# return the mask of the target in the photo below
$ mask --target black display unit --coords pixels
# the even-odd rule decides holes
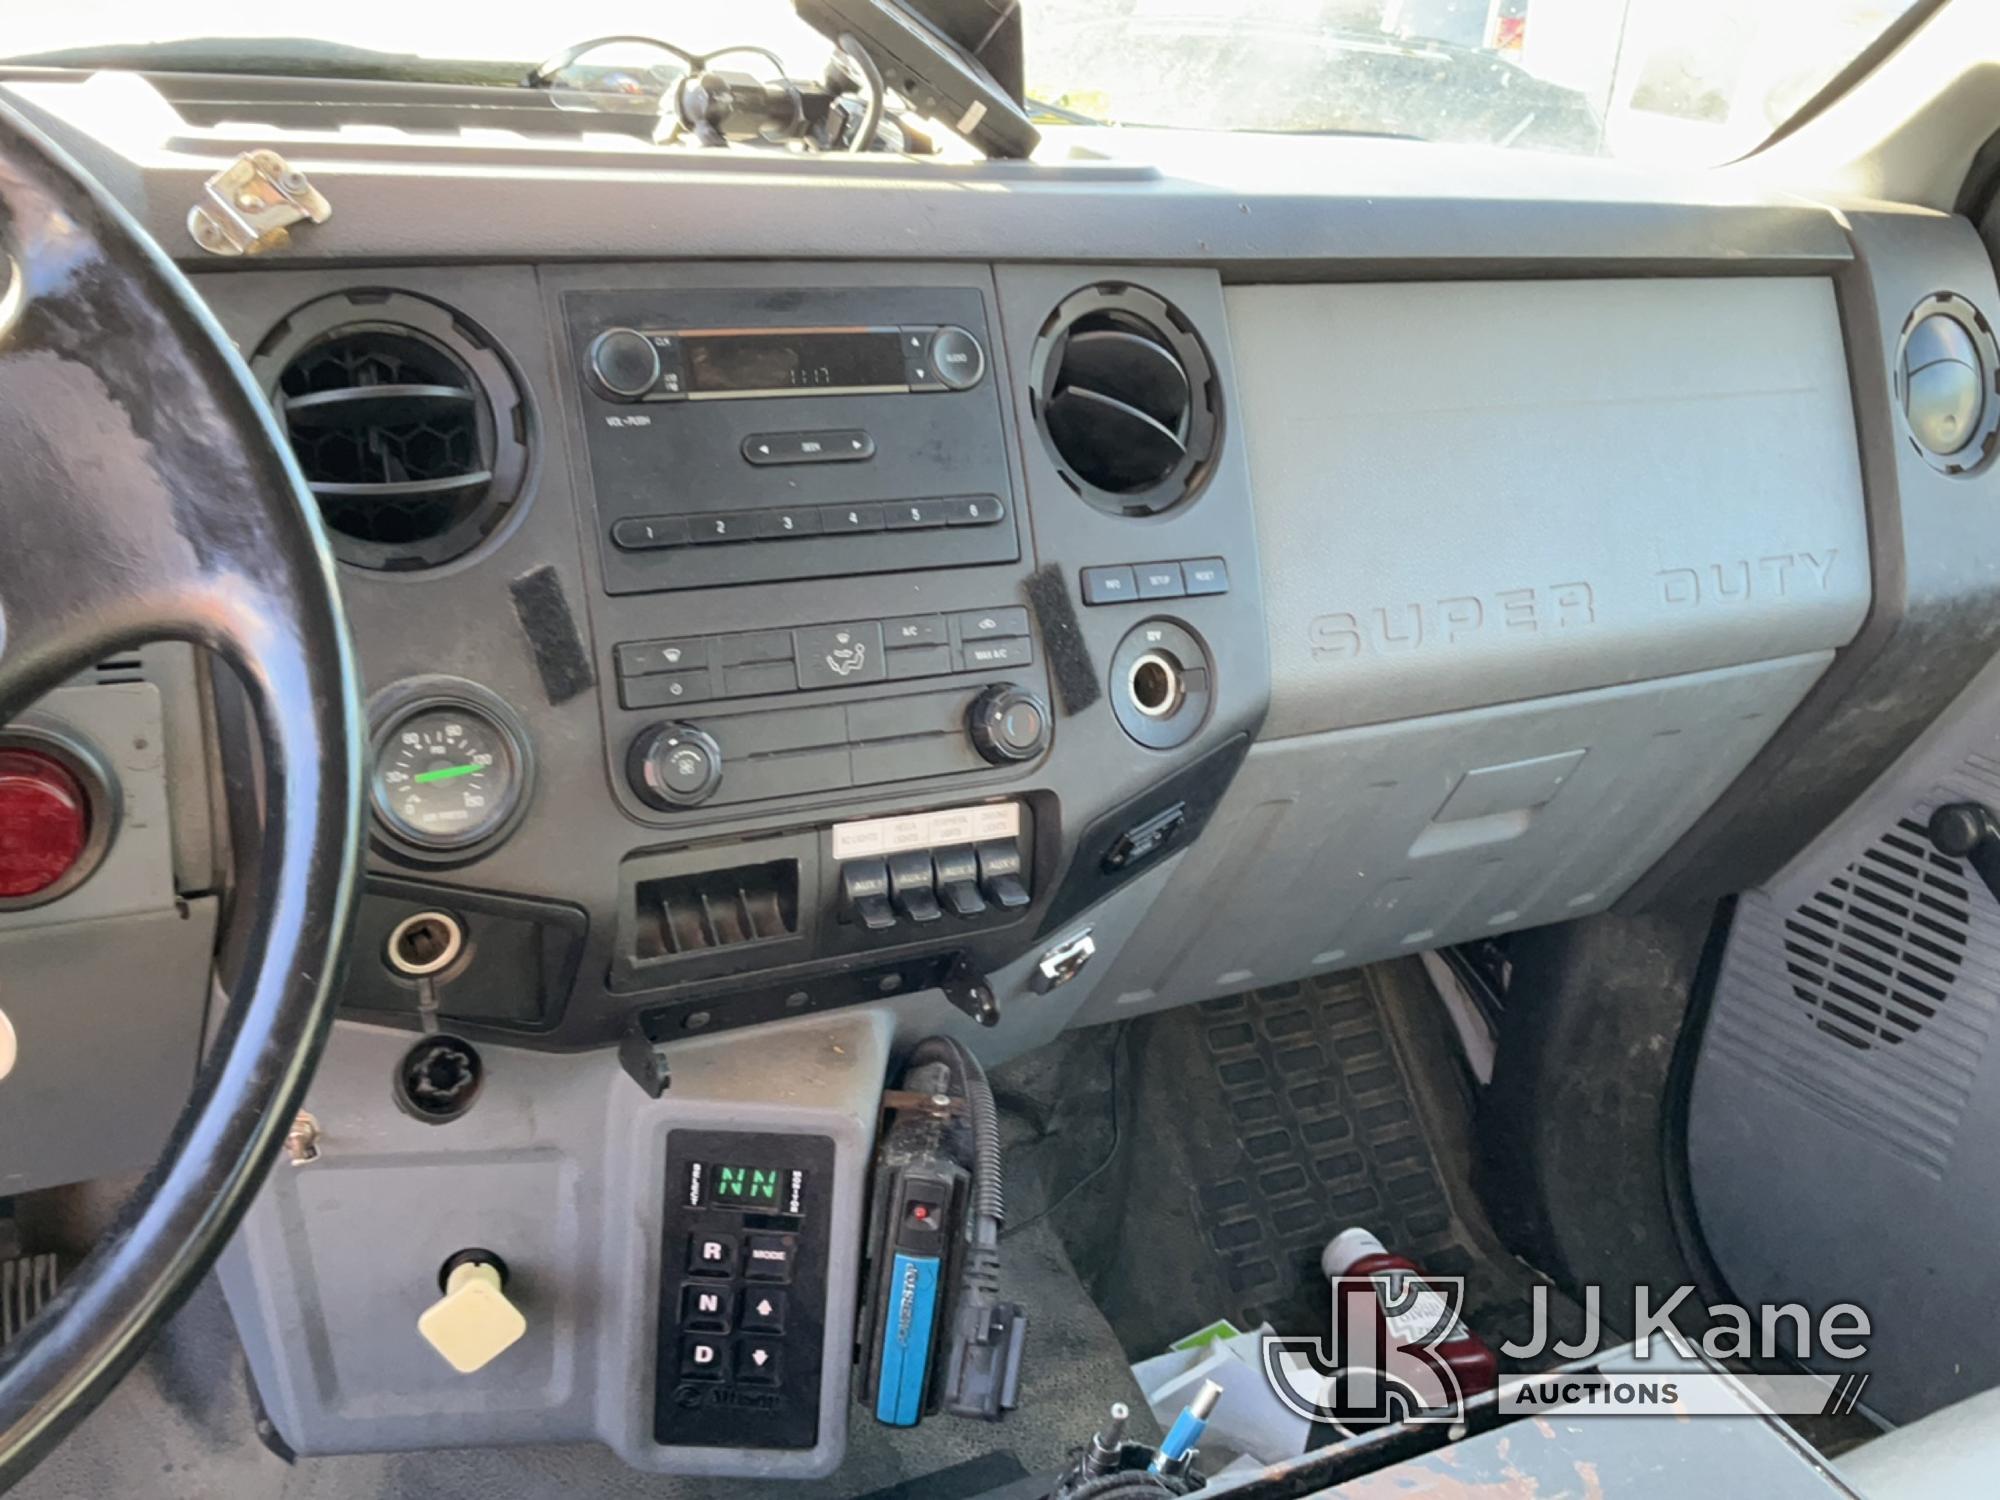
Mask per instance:
[[[594,524],[607,592],[627,594],[1009,562],[1020,557],[1018,497],[1009,458],[996,347],[983,294],[973,287],[880,287],[769,291],[706,288],[568,293],[562,301],[579,382]]]
[[[819,1438],[834,1161],[833,1140],[823,1136],[676,1129],[668,1134],[653,1428],[655,1441],[664,1446],[790,1450],[812,1449]]]

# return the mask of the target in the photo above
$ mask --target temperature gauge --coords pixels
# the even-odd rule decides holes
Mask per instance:
[[[486,702],[486,694],[428,694],[402,703],[383,721],[375,736],[371,796],[377,820],[400,842],[420,852],[460,852],[494,839],[509,828],[523,804],[528,770],[524,741],[497,700]]]

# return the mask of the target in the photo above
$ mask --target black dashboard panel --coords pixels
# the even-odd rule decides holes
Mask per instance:
[[[507,524],[464,558],[406,573],[343,566],[343,588],[371,690],[392,702],[397,685],[440,676],[478,685],[509,705],[536,768],[527,803],[503,840],[454,863],[419,859],[379,829],[370,863],[404,915],[423,900],[478,927],[493,897],[580,907],[587,924],[567,995],[484,996],[484,984],[450,975],[454,1026],[563,1048],[616,1041],[634,1026],[720,1028],[996,970],[1030,952],[1058,887],[1106,892],[1176,847],[1169,840],[1080,888],[1066,879],[1079,834],[1117,808],[1150,809],[1147,793],[1257,725],[1268,690],[1253,522],[1242,454],[1229,437],[1227,344],[1217,277],[1197,271],[817,263],[207,271],[200,287],[243,348],[255,349],[298,307],[337,290],[366,301],[386,289],[437,303],[511,364],[530,476]],[[1224,437],[1195,494],[1153,518],[1105,515],[1066,486],[1033,428],[1022,371],[1049,312],[1080,287],[1141,280],[1199,332],[1215,363]],[[594,348],[617,330],[898,329],[902,388],[672,400],[660,375],[631,400],[595,372]],[[759,529],[719,543],[620,547],[615,531],[638,517],[755,516],[976,501],[976,517],[939,510],[846,537]],[[1121,728],[1114,658],[1148,621],[1179,643],[1189,676],[1168,733]],[[843,432],[865,438],[867,458],[770,463],[761,442]],[[779,365],[799,350],[820,357],[831,382],[884,374],[877,354],[787,336]],[[1107,609],[1086,600],[1084,570],[1139,566],[1154,597]],[[550,678],[544,635],[580,641],[588,662]],[[921,364],[948,329],[961,361],[947,378]],[[394,1014],[368,953],[368,1015]],[[764,349],[736,374],[761,380],[778,367]],[[531,578],[535,609],[516,607]]]
[[[577,370],[605,588],[616,594],[1013,561],[1018,555],[1016,501],[1002,418],[1003,388],[990,369],[988,312],[977,288],[805,287],[680,288],[657,284],[650,290],[570,293],[564,300],[571,355]],[[634,400],[598,370],[634,333],[655,351],[645,368],[659,370]],[[963,373],[943,374],[944,340],[962,343]]]
[[[521,398],[511,414],[530,455],[519,502],[477,549],[424,572],[342,571],[349,611],[371,690],[439,674],[490,689],[519,715],[537,768],[532,796],[506,840],[461,863],[420,867],[378,839],[375,873],[434,889],[575,902],[589,922],[574,989],[539,1024],[558,1046],[613,1040],[648,994],[679,1002],[724,991],[694,978],[614,994],[612,974],[639,975],[620,899],[627,862],[667,855],[716,861],[749,838],[823,839],[836,822],[1010,802],[1029,812],[1032,909],[1010,936],[900,925],[883,961],[964,949],[983,965],[1018,957],[1072,871],[1081,829],[1118,844],[1112,809],[1154,809],[1158,789],[1259,724],[1270,696],[1270,648],[1223,288],[1232,283],[1771,275],[1832,277],[1849,328],[1868,327],[1879,273],[1856,254],[1882,217],[1747,188],[1723,174],[1668,179],[1613,164],[1515,154],[1502,181],[1490,153],[1383,141],[1233,141],[1127,131],[1122,162],[1076,154],[1036,165],[798,159],[753,153],[612,151],[581,137],[412,137],[391,147],[190,118],[173,151],[139,165],[93,138],[69,76],[45,73],[9,84],[187,263],[219,318],[250,354],[297,308],[335,291],[430,298],[506,363]],[[1122,284],[1166,300],[1213,357],[1221,446],[1196,495],[1150,518],[1107,514],[1079,500],[1035,429],[1033,356],[1055,310],[1082,290]],[[1969,669],[1949,625],[1971,591],[1955,585],[1897,597],[1910,536],[1896,508],[1918,484],[1871,438],[1867,458],[1876,613],[1839,690],[1859,702],[1873,667],[1928,653],[1931,704]],[[248,145],[292,150],[337,211],[268,258],[225,266],[189,248],[181,218],[209,171]],[[1194,655],[1186,734],[1129,733],[1112,702],[1151,628]],[[825,337],[829,330],[965,329],[983,368],[966,390],[934,391],[906,363],[899,386],[880,340]],[[592,377],[593,347],[611,329],[677,336],[684,393]],[[971,734],[972,706],[1007,685],[1047,706],[1046,734],[1023,759],[988,759]],[[683,756],[701,734],[722,756],[720,781],[678,801],[633,778],[634,755]],[[1968,225],[1902,222],[1877,256],[1913,273],[1977,249]],[[1093,605],[1085,585],[1126,571],[1183,585],[1167,598]],[[895,501],[917,507],[908,528],[829,534],[828,515]],[[819,869],[799,902],[837,921],[839,869]],[[1026,633],[968,642],[966,621],[1019,611]],[[834,967],[802,956],[759,972],[775,985]],[[1922,718],[1922,704],[1902,696],[1882,752]],[[1788,755],[1839,707],[1827,701],[1786,734]],[[721,518],[721,542],[678,541],[691,517]],[[841,393],[748,397],[771,378]],[[819,329],[777,351],[744,333]],[[1882,372],[1855,375],[1872,413]],[[1227,591],[1188,588],[1189,565]],[[899,714],[918,730],[880,733]]]

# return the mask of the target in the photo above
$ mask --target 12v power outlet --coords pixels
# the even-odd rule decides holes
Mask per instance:
[[[85,852],[90,830],[89,799],[75,775],[55,757],[33,749],[0,749],[0,899],[21,900],[50,891],[72,871]]]

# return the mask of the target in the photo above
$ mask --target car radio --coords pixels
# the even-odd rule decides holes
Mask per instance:
[[[984,298],[972,288],[880,287],[790,291],[727,289],[570,293],[564,308],[579,380],[599,545],[608,592],[619,594],[1015,561],[1019,554],[1014,487]]]

